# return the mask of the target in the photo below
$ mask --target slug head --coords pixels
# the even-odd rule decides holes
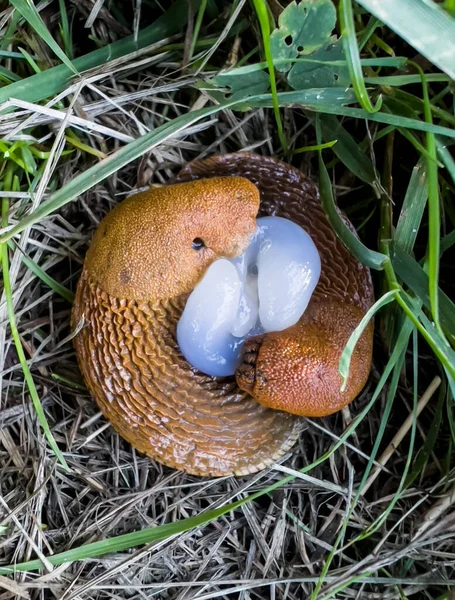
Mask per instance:
[[[259,192],[255,185],[242,177],[222,177],[172,185],[152,187],[123,201],[106,216],[97,229],[86,257],[85,267],[90,279],[111,296],[128,299],[157,301],[171,298],[191,291],[202,277],[209,266],[219,257],[236,257],[245,251],[256,229],[256,217],[259,206]]]
[[[251,338],[245,342],[236,375],[238,386],[253,396],[258,402],[266,407],[305,417],[323,417],[340,410],[350,403],[360,392],[366,383],[370,370],[372,355],[373,329],[372,322],[358,341],[352,356],[349,375],[345,390],[341,391],[342,379],[338,371],[339,360],[350,335],[363,317],[363,311],[355,305],[327,299],[318,298],[310,303],[306,311],[298,323],[284,331]]]

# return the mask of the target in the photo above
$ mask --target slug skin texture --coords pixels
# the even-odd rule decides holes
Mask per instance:
[[[321,416],[335,412],[353,400],[365,384],[371,365],[373,326],[367,327],[353,355],[346,390],[341,394],[338,361],[345,342],[374,300],[370,271],[358,262],[336,237],[322,209],[316,189],[300,171],[274,159],[241,152],[187,164],[170,186],[156,187],[123,201],[103,220],[93,238],[77,288],[72,317],[73,329],[83,320],[84,325],[74,340],[78,361],[88,389],[118,433],[140,451],[163,464],[196,475],[212,476],[243,475],[256,472],[275,462],[292,447],[303,427],[298,415]],[[279,216],[299,224],[313,239],[321,258],[321,274],[308,306],[299,323],[285,330],[248,339],[235,377],[214,378],[198,372],[183,358],[176,340],[176,328],[189,295],[212,263],[219,257],[235,258],[246,250],[256,227],[256,216]],[[205,243],[200,251],[194,251],[194,239]]]

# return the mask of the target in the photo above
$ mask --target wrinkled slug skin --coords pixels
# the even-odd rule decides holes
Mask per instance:
[[[105,416],[119,434],[140,451],[165,465],[196,475],[211,476],[240,475],[256,472],[273,463],[293,446],[302,428],[302,419],[288,413],[270,409],[256,401],[245,391],[240,390],[234,378],[215,379],[197,372],[183,359],[176,342],[176,327],[190,290],[180,290],[180,279],[176,279],[173,289],[180,291],[171,297],[164,297],[161,286],[146,278],[137,297],[132,297],[128,277],[139,265],[125,262],[114,282],[105,275],[102,264],[93,253],[103,234],[103,222],[95,235],[99,241],[90,248],[78,285],[72,315],[72,327],[76,328],[83,320],[84,325],[73,340],[79,365],[88,388]],[[338,308],[329,329],[336,332],[339,323],[343,331],[343,305],[349,305],[350,327],[357,323],[374,300],[369,271],[355,260],[336,237],[321,208],[316,190],[300,172],[276,160],[246,153],[238,153],[187,164],[173,183],[216,177],[241,177],[254,183],[260,191],[260,216],[274,214],[290,219],[303,226],[312,237],[321,255],[322,273],[309,307],[329,302]],[[372,330],[371,326],[361,339],[362,367],[353,369],[356,382],[349,382],[350,402],[366,381],[371,362]],[[252,355],[253,376],[246,372],[246,390],[265,382],[257,376],[255,367],[260,367],[261,339]],[[129,290],[129,297],[118,297],[118,280]],[[152,260],[148,273],[155,268]]]

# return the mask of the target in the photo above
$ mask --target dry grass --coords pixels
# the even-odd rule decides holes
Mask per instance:
[[[386,513],[399,486],[409,447],[409,433],[392,452],[388,461],[355,505],[351,504],[374,444],[386,403],[387,386],[354,433],[336,452],[305,475],[296,472],[328,452],[353,418],[368,402],[386,361],[384,347],[377,334],[375,360],[369,384],[348,410],[329,418],[309,421],[297,447],[277,465],[251,477],[204,480],[164,468],[137,453],[113,432],[82,385],[70,339],[69,323],[70,303],[48,287],[21,261],[24,252],[55,280],[74,291],[90,237],[102,217],[126,195],[153,182],[165,183],[190,159],[241,149],[272,155],[280,154],[272,111],[257,109],[244,113],[224,111],[164,143],[21,235],[9,256],[15,313],[23,346],[51,429],[71,470],[66,474],[49,448],[32,406],[10,333],[4,294],[0,303],[0,371],[2,379],[0,417],[0,560],[5,565],[40,557],[44,563],[40,573],[18,573],[13,580],[0,578],[0,598],[157,598],[181,600],[219,598],[296,600],[311,597],[330,552],[335,551],[317,598],[449,598],[450,585],[455,585],[455,483],[450,459],[441,448],[450,437],[443,427],[442,439],[411,486],[402,490],[394,507],[370,535],[356,539]],[[16,222],[28,201],[37,205],[54,190],[120,146],[172,118],[203,105],[208,99],[194,87],[195,77],[183,69],[178,54],[154,48],[129,61],[117,61],[92,71],[47,107],[13,102],[14,111],[0,114],[0,132],[10,140],[33,140],[52,151],[33,198],[25,191],[4,194],[11,199],[10,225]],[[256,492],[290,473],[297,475],[292,482],[204,526],[153,545],[51,568],[45,557],[61,551],[117,535],[184,519]],[[402,377],[380,451],[384,450],[412,412],[413,398],[412,381]],[[285,134],[302,146],[315,140],[307,121],[291,110],[285,110]],[[417,419],[416,450],[422,448],[436,409],[437,391]],[[440,374],[435,360],[421,353],[419,395]],[[94,19],[94,30],[103,41],[110,42],[112,15],[106,2]],[[314,177],[313,155],[297,155],[293,162]],[[349,198],[347,179],[338,189],[340,199]],[[47,8],[50,24],[59,7],[54,3]],[[233,39],[221,51],[219,61],[225,61]],[[64,139],[70,124],[79,139]],[[79,9],[87,14],[95,8],[85,1]],[[37,44],[33,50],[44,58],[48,51]],[[352,215],[358,225],[366,213]]]

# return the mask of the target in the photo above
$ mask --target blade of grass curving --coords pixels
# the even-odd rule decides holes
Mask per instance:
[[[73,64],[50,34],[47,28],[35,6],[31,0],[10,0],[11,3],[36,32],[41,40],[45,42],[68,69],[77,75],[78,71]]]
[[[261,29],[264,51],[269,73],[270,85],[273,101],[273,108],[277,127],[277,131],[280,142],[284,152],[287,153],[287,142],[283,130],[280,113],[280,107],[278,99],[274,65],[270,42],[270,24],[267,3],[263,0],[252,0]]]
[[[426,132],[427,149],[429,154],[434,160],[427,160],[428,211],[428,242],[427,253],[429,284],[429,293],[432,317],[436,328],[442,337],[444,337],[440,324],[439,317],[438,288],[439,271],[440,249],[440,213],[439,198],[437,157],[435,137],[431,132]],[[415,63],[411,63],[418,71],[422,80],[422,84],[424,107],[425,122],[432,123],[432,115],[427,83],[426,83],[423,71],[421,67]]]
[[[39,422],[47,440],[50,446],[58,460],[68,473],[70,470],[51,432],[35,386],[33,378],[29,369],[17,326],[12,296],[12,292],[9,273],[9,266],[8,245],[4,242],[0,247],[0,257],[2,266],[3,280],[3,284],[6,301],[7,310],[11,333],[18,357],[35,411]],[[8,222],[9,202],[7,198],[2,198],[2,225],[6,226]],[[6,175],[4,179],[4,189],[11,189],[13,180],[13,170],[9,164],[6,170]]]
[[[312,152],[324,149],[330,148],[336,145],[337,144],[337,140],[333,140],[328,142],[316,145],[307,146],[293,150],[291,155],[299,154],[307,152]]]
[[[446,339],[440,335],[434,324],[428,318],[420,306],[419,302],[404,292],[402,298],[409,311],[407,314],[412,314],[411,319],[414,320],[419,331],[428,343],[446,371],[450,386],[455,382],[455,352],[448,344]]]
[[[376,112],[380,109],[382,102],[381,96],[377,99],[375,107],[371,102],[370,98],[366,89],[362,71],[356,35],[351,0],[339,0],[338,10],[342,41],[344,50],[346,56],[352,85],[362,108],[368,112]]]
[[[152,44],[180,32],[187,22],[188,12],[188,6],[186,0],[178,0],[151,25],[140,32],[137,39],[132,35],[76,59],[72,63],[75,69],[80,72],[99,66]],[[62,91],[69,83],[74,72],[63,64],[0,89],[0,105],[10,98],[17,98],[31,102],[36,102],[55,95]],[[198,9],[200,0],[192,0],[193,9]]]
[[[383,307],[395,300],[397,292],[396,290],[391,290],[387,292],[372,305],[350,336],[348,341],[340,357],[338,368],[338,370],[343,380],[341,388],[342,393],[345,389],[349,374],[350,364],[353,352],[358,341],[375,314]]]
[[[26,255],[22,253],[22,261],[32,273],[33,273],[45,284],[55,292],[72,304],[74,300],[74,293],[46,273],[36,262]],[[9,240],[8,245],[11,250],[15,248],[14,244]]]
[[[388,259],[385,255],[367,248],[352,232],[346,225],[341,216],[334,202],[331,183],[321,155],[319,153],[319,188],[322,205],[331,224],[339,238],[361,263],[373,269],[382,270]]]
[[[427,131],[451,138],[455,138],[455,130],[451,128],[424,122],[414,118],[393,114],[389,114],[382,112],[370,113],[362,109],[349,107],[345,105],[353,103],[349,100],[349,94],[345,91],[340,92],[337,88],[326,88],[319,93],[321,97],[318,102],[309,102],[299,96],[304,93],[304,91],[290,92],[285,92],[278,94],[280,105],[298,105],[305,109],[318,113],[323,113],[349,117],[377,122],[396,127],[401,127],[425,132]],[[242,110],[246,110],[252,107],[272,107],[271,98],[270,94],[249,97],[243,104],[240,101],[238,109]],[[330,97],[331,102],[324,102],[321,93]],[[334,101],[338,95],[340,102],[336,103]],[[304,90],[314,92],[318,90]]]
[[[324,139],[331,139],[336,138],[337,142],[333,150],[335,154],[347,168],[361,180],[372,186],[376,191],[377,183],[374,168],[372,163],[365,153],[351,135],[345,129],[334,115],[322,114],[320,118],[322,132]]]
[[[430,309],[429,286],[429,280],[428,276],[420,265],[408,254],[399,245],[393,244],[392,249],[392,265],[396,274],[412,291],[421,301],[426,308]],[[440,313],[441,325],[450,335],[455,336],[455,305],[452,301],[442,290],[438,288],[438,299],[440,307]]]
[[[397,224],[394,237],[394,247],[399,247],[404,253],[411,254],[417,237],[428,196],[428,192],[425,161],[421,158],[413,169]]]
[[[455,62],[453,58],[455,54],[455,20],[448,15],[437,3],[426,0],[356,0],[360,5],[376,17],[406,41],[431,62],[455,80]]]

